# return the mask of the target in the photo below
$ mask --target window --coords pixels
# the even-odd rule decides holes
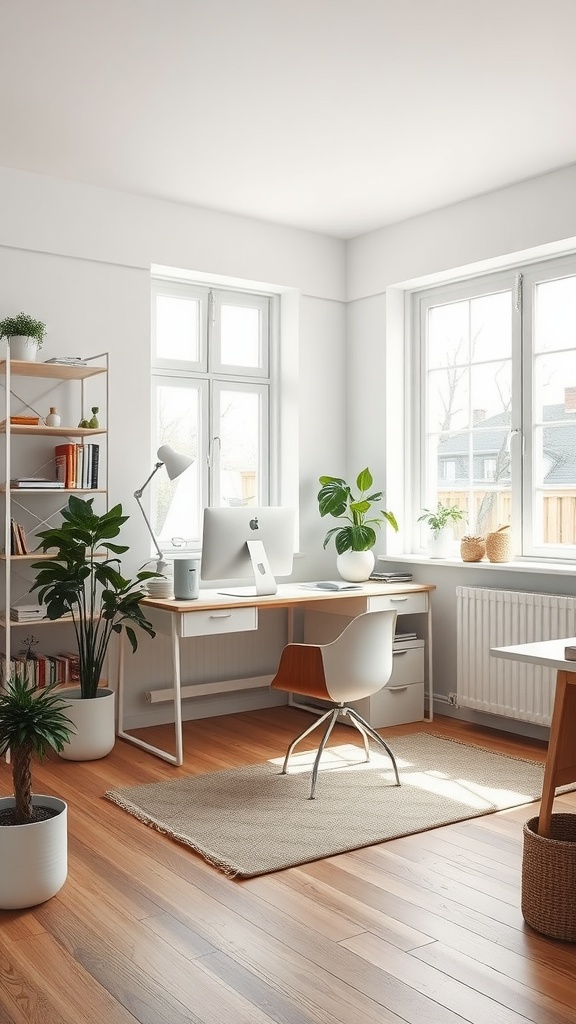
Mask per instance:
[[[438,501],[465,509],[467,520],[460,531],[482,535],[510,523],[516,557],[576,559],[576,256],[531,265],[423,291],[413,294],[414,363],[418,368],[413,417],[417,425],[414,462],[418,469],[413,485],[419,507],[431,507]]]
[[[199,546],[204,506],[263,505],[271,503],[270,459],[271,385],[271,295],[216,289],[170,279],[154,278],[152,282],[152,307],[154,452],[164,442],[195,458],[194,465],[172,483],[160,472],[154,479],[151,522],[162,548]]]

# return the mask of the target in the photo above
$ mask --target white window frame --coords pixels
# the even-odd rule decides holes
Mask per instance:
[[[408,346],[406,368],[411,367],[411,381],[406,378],[407,421],[412,425],[410,450],[413,473],[407,483],[407,493],[413,495],[409,515],[416,520],[422,508],[435,501],[427,481],[426,445],[424,432],[427,419],[425,321],[427,310],[432,306],[494,292],[503,288],[511,290],[514,300],[512,307],[512,397],[510,443],[512,489],[511,520],[512,548],[519,561],[576,561],[576,545],[540,545],[532,543],[535,508],[534,496],[533,405],[533,384],[534,350],[532,345],[534,320],[534,300],[537,284],[551,280],[576,276],[576,254],[516,265],[507,269],[407,292],[407,320],[411,327],[411,342]],[[418,548],[423,553],[426,538],[420,533]]]
[[[281,456],[281,422],[291,420],[290,414],[283,416],[280,406],[280,367],[279,349],[280,297],[272,292],[259,292],[251,288],[211,286],[209,282],[197,282],[173,278],[161,272],[153,274],[151,281],[152,333],[151,381],[152,387],[152,459],[159,444],[156,437],[156,388],[160,385],[187,387],[200,387],[202,397],[198,439],[200,468],[199,501],[201,506],[219,504],[219,452],[217,438],[217,402],[221,390],[245,390],[258,395],[260,400],[260,458],[258,504],[281,504],[281,491],[287,492],[278,467]],[[200,302],[202,331],[199,361],[159,358],[156,353],[154,302],[158,294],[198,298]],[[267,337],[259,367],[237,367],[222,363],[212,345],[215,322],[222,303],[233,298],[233,305],[255,305],[260,311],[262,335]],[[181,552],[197,551],[201,543],[201,537],[186,536],[178,547]],[[163,537],[158,539],[165,552],[172,550],[171,538]],[[152,484],[149,500],[152,506],[156,495]]]

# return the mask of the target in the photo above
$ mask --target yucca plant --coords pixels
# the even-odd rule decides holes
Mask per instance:
[[[337,554],[342,554],[347,551],[368,551],[375,545],[377,537],[376,530],[385,522],[398,532],[398,526],[394,513],[383,510],[372,512],[372,506],[383,499],[383,491],[370,492],[374,478],[367,467],[357,475],[356,486],[359,493],[356,498],[352,493],[351,488],[343,479],[329,476],[320,476],[319,481],[322,486],[317,496],[321,517],[328,515],[347,520],[347,525],[334,527],[327,532],[324,542],[324,549],[334,535]]]
[[[120,561],[118,557],[107,558],[108,551],[117,556],[127,551],[129,547],[113,542],[129,517],[123,515],[120,503],[100,516],[93,509],[93,499],[84,500],[72,494],[62,512],[62,525],[39,532],[40,548],[51,554],[50,560],[32,563],[32,568],[38,570],[31,591],[38,591],[38,600],[46,605],[47,618],[55,620],[70,612],[75,632],[78,650],[81,698],[90,699],[96,696],[109,644],[113,633],[120,634],[124,629],[134,652],[139,643],[133,626],[137,626],[154,638],[155,633],[150,622],[146,619],[139,603],[146,596],[143,586],[146,580],[159,574],[141,570],[133,580],[126,579],[120,572]]]
[[[0,757],[10,750],[15,807],[0,812],[0,825],[21,825],[30,823],[51,815],[53,811],[32,805],[32,775],[31,762],[34,755],[41,761],[49,749],[61,752],[68,741],[73,727],[65,712],[62,693],[54,693],[55,683],[39,689],[30,686],[22,674],[15,673],[6,682],[0,693]]]

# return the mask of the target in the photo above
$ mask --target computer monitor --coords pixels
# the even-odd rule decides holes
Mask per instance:
[[[275,506],[261,507],[209,507],[204,509],[201,567],[201,578],[206,581],[219,580],[254,579],[254,585],[250,587],[230,588],[219,592],[236,596],[259,596],[272,595],[277,592],[276,576],[288,576],[292,573],[294,545],[295,509]]]

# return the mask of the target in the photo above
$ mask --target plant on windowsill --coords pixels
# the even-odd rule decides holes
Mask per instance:
[[[46,324],[22,312],[14,317],[7,317],[0,321],[0,338],[8,339],[10,358],[31,361],[35,361],[37,352],[42,346],[46,328]]]
[[[33,795],[31,763],[34,755],[41,760],[49,749],[61,752],[70,736],[72,725],[65,712],[61,693],[52,693],[56,683],[39,689],[30,686],[23,672],[11,675],[0,694],[0,757],[10,751],[14,796],[0,798],[0,909],[20,909],[42,903],[59,891],[67,876],[67,808],[64,800],[46,795]]]
[[[129,517],[123,515],[120,503],[99,516],[93,509],[94,499],[84,500],[71,494],[63,511],[61,525],[39,532],[39,547],[50,554],[49,560],[31,564],[38,573],[30,591],[38,591],[38,600],[46,606],[47,617],[52,621],[70,613],[78,647],[79,689],[66,690],[66,699],[70,701],[70,714],[77,731],[62,753],[64,759],[87,760],[105,756],[114,746],[114,691],[100,685],[101,675],[112,635],[126,633],[134,653],[139,643],[134,628],[138,627],[152,637],[156,635],[140,606],[140,600],[146,596],[143,586],[146,580],[158,576],[156,572],[140,571],[133,580],[123,578],[119,557],[101,557],[111,552],[117,556],[127,551],[128,547],[113,542]],[[97,723],[101,714],[103,718],[101,737]]]
[[[432,534],[429,544],[430,557],[437,558],[446,558],[450,553],[450,548],[453,538],[455,525],[465,518],[465,511],[456,505],[448,506],[438,502],[436,510],[424,509],[417,522],[427,522]]]
[[[325,549],[333,536],[338,556],[337,561],[338,571],[344,579],[356,582],[368,579],[374,567],[374,556],[372,551],[377,539],[377,531],[385,522],[398,532],[398,525],[393,512],[382,510],[373,510],[373,506],[383,500],[383,491],[372,491],[373,476],[367,467],[358,474],[356,481],[357,497],[353,494],[351,488],[344,479],[330,476],[321,476],[319,480],[321,487],[317,497],[321,517],[329,515],[346,521],[346,525],[333,527],[327,533],[323,544]]]

